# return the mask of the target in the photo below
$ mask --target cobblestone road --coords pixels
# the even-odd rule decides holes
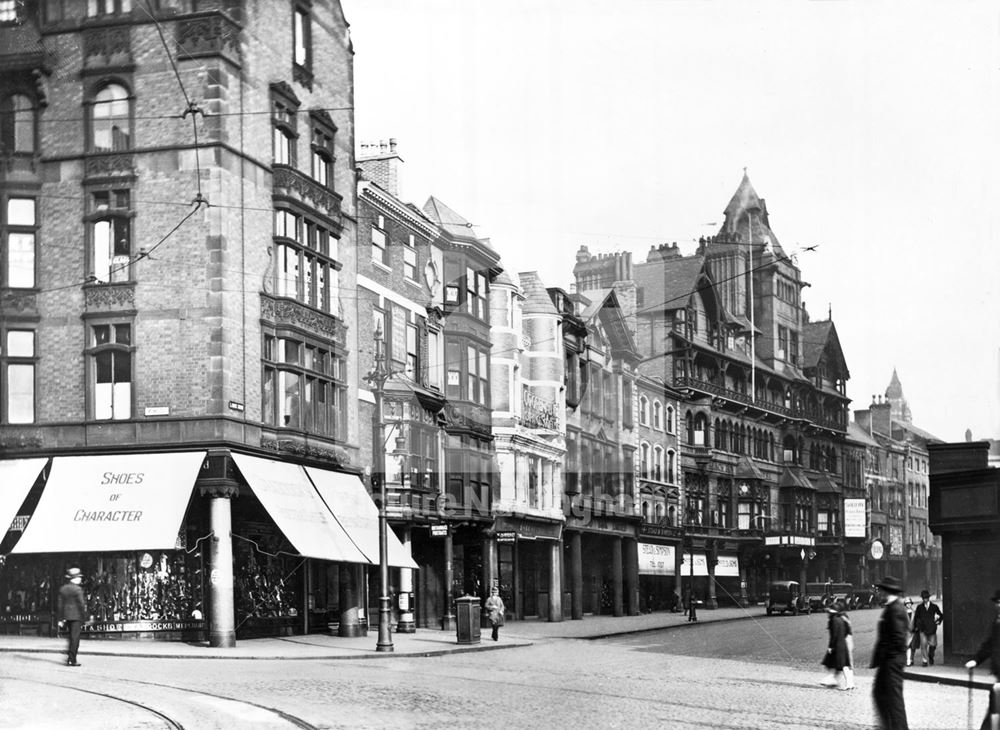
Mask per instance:
[[[857,691],[845,692],[819,687],[822,670],[818,662],[824,643],[824,615],[697,626],[606,640],[549,640],[526,648],[428,658],[391,658],[361,661],[195,661],[92,656],[78,673],[69,673],[47,656],[5,655],[0,677],[15,676],[21,681],[51,681],[68,677],[80,687],[142,702],[184,722],[187,728],[291,727],[260,708],[275,708],[322,728],[569,728],[835,728],[839,730],[874,727],[870,670],[859,669]],[[967,695],[963,688],[908,682],[905,693],[912,728],[956,730],[966,727]],[[80,714],[65,727],[104,729],[115,725],[96,721],[106,710],[107,700],[83,696],[75,707]],[[876,612],[854,616],[859,643],[858,665],[866,664]],[[974,710],[977,728],[986,704],[986,693],[978,692]],[[29,708],[19,707],[22,712],[7,717],[31,717]],[[162,727],[146,716],[143,727]],[[5,706],[18,695],[4,691]],[[221,698],[252,702],[244,707]]]

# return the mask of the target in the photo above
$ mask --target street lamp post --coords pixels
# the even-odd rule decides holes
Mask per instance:
[[[394,647],[391,635],[391,598],[389,593],[388,542],[388,520],[386,508],[385,461],[383,406],[384,386],[391,374],[385,366],[384,339],[380,322],[376,327],[374,334],[375,349],[373,370],[364,378],[372,387],[374,398],[374,409],[372,421],[372,467],[373,493],[377,484],[379,492],[379,552],[380,586],[377,652],[394,652]]]

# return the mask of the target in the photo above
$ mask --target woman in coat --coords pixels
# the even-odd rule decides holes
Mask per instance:
[[[853,641],[852,628],[849,620],[846,615],[846,603],[841,599],[835,602],[828,610],[829,615],[828,624],[829,641],[827,651],[822,663],[829,671],[829,677],[822,683],[827,686],[835,686],[840,685],[840,689],[845,690],[855,689],[853,666]],[[839,674],[843,674],[843,685],[839,681]]]

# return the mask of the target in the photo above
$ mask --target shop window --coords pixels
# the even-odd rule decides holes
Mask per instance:
[[[0,285],[10,288],[31,288],[35,286],[36,239],[37,223],[36,199],[26,197],[8,197],[3,210],[3,234],[0,246],[2,257],[0,264]]]
[[[122,85],[111,83],[100,89],[95,95],[91,105],[91,150],[97,152],[107,152],[128,150],[132,148],[131,116],[132,100],[128,90]]]
[[[36,132],[36,112],[32,99],[23,94],[14,94],[4,99],[0,105],[0,150],[6,153],[21,154],[31,154],[35,152]]]
[[[33,423],[35,419],[35,377],[36,361],[35,332],[31,330],[21,330],[11,329],[6,332],[4,340],[0,345],[0,381],[2,381],[2,403],[4,407],[2,422],[12,424],[26,424]]]
[[[132,270],[132,215],[130,197],[130,191],[126,189],[96,191],[91,194],[91,212],[88,216],[91,248],[91,260],[93,280],[99,283],[122,282],[131,280]]]
[[[90,348],[88,354],[91,361],[90,376],[93,417],[98,420],[121,420],[131,418],[132,412],[133,381],[132,362],[133,352],[132,327],[131,323],[107,323],[90,325]]]

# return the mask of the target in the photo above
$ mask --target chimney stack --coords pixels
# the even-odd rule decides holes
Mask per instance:
[[[397,150],[397,141],[394,137],[389,139],[376,142],[361,143],[357,163],[363,177],[375,183],[395,197],[400,197],[399,170],[402,161]]]

